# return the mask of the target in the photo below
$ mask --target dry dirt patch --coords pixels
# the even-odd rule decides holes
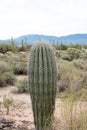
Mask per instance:
[[[6,87],[0,88],[0,124],[1,130],[32,130],[34,129],[34,125],[33,121],[34,123],[32,108],[30,96],[29,94],[22,94],[12,93],[12,92],[15,88],[17,86],[10,86]],[[5,94],[9,94],[7,93],[11,93],[11,97],[12,96],[14,100],[14,104],[10,107],[10,111],[9,115],[6,115],[6,108],[4,108],[3,101],[3,97]],[[18,76],[18,80],[20,80],[24,78],[26,76]],[[17,80],[17,77],[16,78]]]
[[[30,100],[30,95],[25,93],[21,94],[16,93],[12,92],[16,89],[16,86],[10,86],[6,87],[0,88],[0,130],[35,130],[34,123],[32,108],[31,99]],[[65,129],[69,130],[68,129],[64,127],[68,125],[63,121],[62,113],[63,115],[63,111],[64,105],[62,108],[62,105],[61,98],[56,98],[56,102],[55,107],[54,116],[57,122],[56,123],[57,126],[56,127],[57,129],[55,130],[67,130]],[[4,108],[3,101],[3,95],[10,93],[11,93],[11,97],[12,96],[14,100],[14,104],[10,107],[10,111],[9,115],[6,115],[6,108]],[[84,108],[87,110],[86,108],[87,103],[82,102],[80,106],[83,106],[82,107],[82,111],[85,111]],[[25,77],[28,78],[25,76],[18,76],[16,77],[17,81],[20,80],[24,79]],[[79,108],[80,108],[79,106],[79,102],[77,106],[78,113],[80,111]]]

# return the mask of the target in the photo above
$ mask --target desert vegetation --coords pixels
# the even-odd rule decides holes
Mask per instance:
[[[55,104],[55,109],[54,109],[51,121],[50,122],[50,118],[46,118],[46,120],[49,127],[50,125],[50,130],[87,130],[87,77],[87,47],[86,45],[72,44],[68,45],[58,44],[52,46],[56,49],[54,49],[56,62],[57,66],[57,80]],[[12,43],[8,44],[0,44],[0,129],[5,130],[33,130],[35,129],[33,115],[32,104],[29,95],[29,86],[30,88],[28,81],[28,62],[30,57],[29,56],[31,46],[29,45],[23,45],[23,43],[22,42],[21,46],[17,46],[15,43]],[[6,95],[10,94],[11,98],[5,101]],[[24,112],[26,116],[25,115],[24,117],[22,112]],[[41,55],[46,55],[44,50],[44,53]],[[49,59],[50,60],[52,56],[47,58]],[[40,121],[38,117],[38,122]],[[50,68],[52,67],[51,65]],[[37,74],[36,77],[37,79]],[[51,86],[52,88],[52,83]],[[30,125],[29,123],[30,120]]]

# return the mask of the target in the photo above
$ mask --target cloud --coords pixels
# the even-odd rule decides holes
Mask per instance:
[[[87,13],[87,6],[86,8],[87,2],[86,0],[42,0],[11,0],[5,1],[7,0],[2,0],[0,3],[0,39],[12,37],[12,36],[15,37],[21,35],[33,33],[43,34],[60,36],[61,35],[65,35],[73,33],[87,33],[87,16],[86,11]]]

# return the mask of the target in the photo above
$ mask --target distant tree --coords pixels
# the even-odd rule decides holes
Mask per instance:
[[[22,39],[21,44],[21,48],[23,52],[24,49],[24,40]]]

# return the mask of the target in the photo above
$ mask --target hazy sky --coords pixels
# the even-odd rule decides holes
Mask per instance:
[[[87,0],[0,0],[0,39],[4,39],[12,37],[17,37],[21,35],[28,34],[42,34],[59,36],[77,33],[87,33]]]

